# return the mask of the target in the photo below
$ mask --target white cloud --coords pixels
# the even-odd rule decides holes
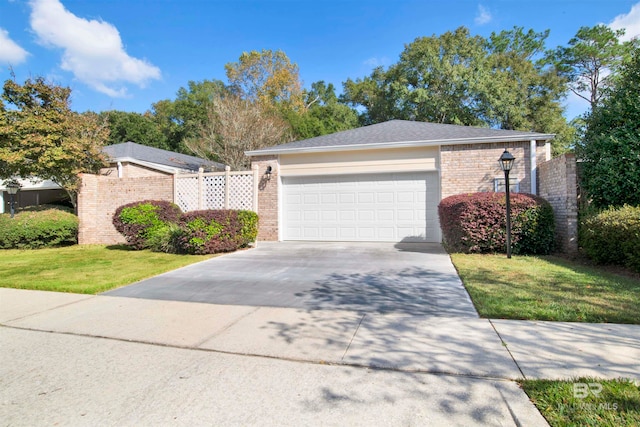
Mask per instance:
[[[632,38],[640,36],[640,3],[636,3],[627,14],[618,15],[609,25],[609,27],[615,30],[625,28],[625,35],[620,40],[627,41],[632,39]]]
[[[476,25],[483,25],[488,23],[491,22],[492,18],[493,18],[489,10],[483,6],[482,5],[478,5],[478,11],[474,21]]]
[[[378,57],[371,57],[363,62],[363,64],[372,68],[375,68],[381,66],[385,66],[389,64],[389,59],[386,57],[376,58]]]
[[[14,64],[18,64],[24,62],[29,54],[29,53],[10,38],[8,32],[0,27],[0,63]]]
[[[113,97],[126,97],[127,90],[124,84],[129,83],[144,87],[149,80],[160,78],[160,69],[146,61],[129,56],[124,49],[118,30],[112,24],[99,20],[89,20],[78,17],[70,12],[57,0],[32,0],[30,4],[32,8],[31,19],[31,27],[42,44],[63,49],[61,68],[74,74],[76,78],[98,91]]]

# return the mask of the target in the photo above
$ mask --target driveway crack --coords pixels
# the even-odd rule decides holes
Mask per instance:
[[[341,361],[343,361],[346,355],[349,350],[354,339],[362,323],[366,316],[366,314],[364,314],[361,318],[349,342],[341,358]]]

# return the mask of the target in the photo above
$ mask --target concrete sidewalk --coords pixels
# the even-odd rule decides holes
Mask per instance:
[[[13,387],[24,387],[25,375],[13,371],[21,365],[25,370],[44,362],[33,355],[26,357],[25,352],[38,352],[38,340],[51,341],[51,352],[64,352],[56,343],[69,341],[73,345],[86,346],[91,337],[111,338],[92,345],[121,347],[129,344],[131,352],[159,351],[169,358],[178,357],[171,349],[185,357],[195,350],[214,364],[225,362],[261,366],[270,364],[280,376],[295,381],[290,375],[303,375],[312,383],[314,374],[326,379],[315,383],[314,387],[332,391],[341,402],[342,397],[326,370],[334,369],[338,378],[359,377],[361,368],[384,368],[373,393],[383,393],[385,386],[403,395],[395,381],[405,381],[408,375],[413,383],[435,388],[424,396],[426,405],[433,410],[443,404],[437,394],[456,396],[465,387],[485,387],[486,401],[475,402],[476,396],[465,398],[497,417],[479,420],[461,409],[459,418],[435,418],[430,421],[453,420],[450,424],[527,425],[545,425],[544,420],[512,380],[523,378],[569,378],[580,374],[608,378],[626,377],[640,380],[640,327],[633,325],[587,324],[493,320],[466,317],[390,314],[363,314],[355,311],[282,308],[224,305],[17,290],[0,288],[0,318],[3,354],[3,402],[7,402]],[[50,369],[61,370],[54,356],[47,354],[45,360],[52,361]],[[122,371],[122,382],[131,374],[129,365]],[[165,350],[147,350],[150,343]],[[362,394],[361,390],[351,389],[349,396]],[[149,422],[149,413],[137,421]],[[400,418],[390,424],[407,424]],[[159,401],[167,397],[157,390]],[[361,407],[367,414],[370,408]]]

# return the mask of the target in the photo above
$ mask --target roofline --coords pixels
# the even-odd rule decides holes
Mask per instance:
[[[377,143],[311,147],[279,148],[245,151],[245,155],[250,157],[262,155],[300,153],[308,153],[338,151],[350,151],[371,149],[423,147],[446,145],[458,145],[474,143],[491,143],[510,142],[529,141],[533,140],[540,141],[547,141],[554,138],[556,134],[520,134],[522,135],[505,136],[477,137],[448,139],[432,140],[410,141]]]
[[[109,159],[110,163],[126,162],[135,164],[153,169],[173,174],[177,174],[181,170],[190,170],[192,169],[183,168],[183,169],[157,163],[144,161],[135,158],[127,157],[119,157],[117,158]]]

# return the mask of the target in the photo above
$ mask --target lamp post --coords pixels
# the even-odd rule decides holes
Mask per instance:
[[[506,246],[507,258],[511,258],[511,218],[510,195],[510,190],[509,173],[513,166],[514,161],[515,157],[505,149],[499,159],[500,166],[504,172],[505,176],[506,207]]]
[[[6,186],[7,191],[10,196],[10,217],[14,219],[14,195],[17,194],[18,190],[20,189],[20,185],[18,182],[14,181],[10,181]]]

